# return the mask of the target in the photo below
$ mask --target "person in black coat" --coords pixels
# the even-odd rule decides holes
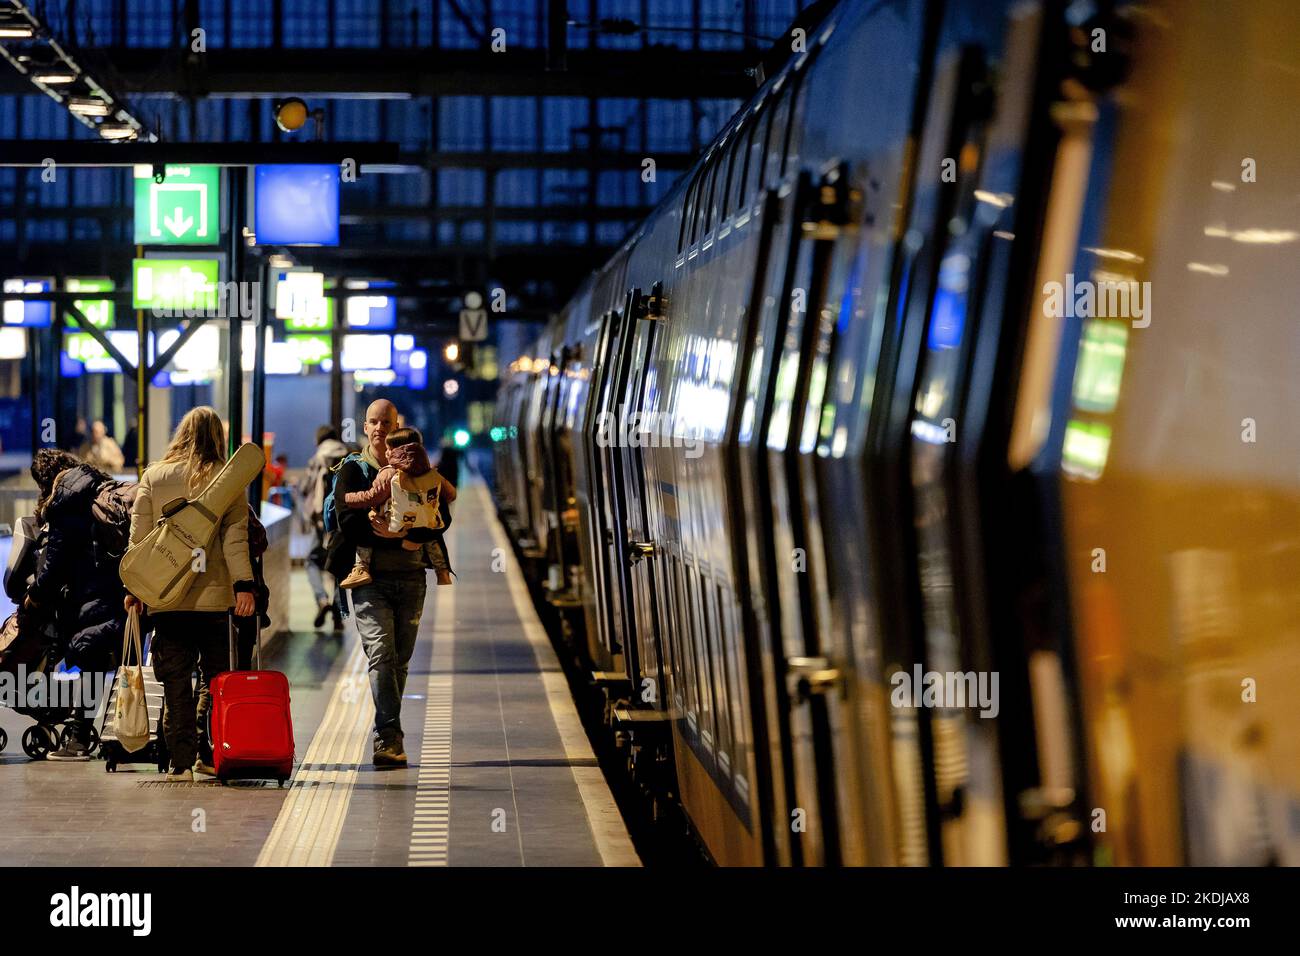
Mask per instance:
[[[85,674],[112,670],[121,643],[126,616],[123,607],[124,592],[115,561],[100,553],[94,537],[95,519],[91,509],[101,486],[112,478],[60,449],[39,449],[29,470],[40,491],[36,513],[37,521],[47,527],[35,574],[24,601],[24,610],[47,619],[54,618],[68,668],[77,667]],[[68,746],[49,755],[52,760],[87,760],[90,721],[82,716],[69,722],[75,730]]]

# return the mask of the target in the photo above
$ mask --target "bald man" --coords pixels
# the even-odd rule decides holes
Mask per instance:
[[[370,571],[373,583],[356,587],[349,592],[356,623],[369,663],[369,679],[376,712],[373,764],[379,769],[407,766],[400,715],[401,704],[425,598],[427,566],[424,549],[410,550],[402,547],[402,535],[388,532],[386,521],[369,519],[367,509],[339,508],[339,519],[343,542],[331,555],[329,571],[340,581],[354,564],[356,547],[371,547]],[[368,490],[380,469],[388,463],[386,437],[398,424],[398,411],[391,401],[380,399],[368,407],[363,428],[367,443],[360,455],[351,455],[341,464],[335,484],[335,499],[341,502],[347,493]]]

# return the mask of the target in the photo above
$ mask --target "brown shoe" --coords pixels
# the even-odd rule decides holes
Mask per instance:
[[[402,738],[394,734],[390,739],[382,741],[376,739],[373,756],[373,763],[376,768],[402,768],[408,766],[408,760],[404,750]]]
[[[373,580],[367,567],[361,564],[356,564],[346,578],[339,583],[339,587],[345,589],[350,589],[358,586],[372,584]]]

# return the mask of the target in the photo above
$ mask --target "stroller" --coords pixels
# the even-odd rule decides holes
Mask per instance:
[[[64,700],[61,691],[73,685],[55,679],[57,667],[63,656],[53,621],[42,622],[20,609],[11,615],[0,630],[0,673],[12,676],[12,694],[0,691],[0,704],[34,720],[35,724],[25,730],[21,739],[22,750],[30,759],[42,759],[49,753],[65,745],[72,730],[68,723],[75,717],[76,703]],[[32,675],[39,675],[39,686],[45,690],[40,703],[22,703]],[[0,752],[8,746],[8,735],[0,727]],[[92,750],[99,743],[92,727],[89,745]]]
[[[5,593],[19,608],[0,626],[0,674],[7,675],[13,692],[0,691],[0,704],[36,721],[22,734],[21,747],[30,759],[40,759],[67,744],[73,729],[68,723],[76,716],[77,702],[68,700],[73,683],[55,679],[65,651],[54,616],[23,610],[23,602],[36,570],[40,541],[40,531],[33,517],[21,517],[16,526],[3,582]],[[37,676],[44,693],[40,702],[24,702],[32,674]],[[8,746],[8,736],[0,727],[0,753]],[[92,726],[88,746],[93,751],[99,742]]]

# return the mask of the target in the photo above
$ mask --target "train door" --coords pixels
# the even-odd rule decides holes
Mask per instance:
[[[780,634],[780,605],[777,593],[778,564],[772,541],[770,477],[764,443],[771,412],[771,395],[775,374],[774,354],[783,338],[783,305],[791,298],[798,234],[795,219],[796,198],[792,189],[779,188],[788,133],[793,80],[775,89],[761,115],[752,142],[748,175],[755,181],[746,191],[763,198],[757,207],[771,224],[767,244],[769,260],[766,270],[756,273],[750,320],[752,326],[738,407],[735,437],[739,495],[744,515],[743,557],[748,587],[747,626],[753,631],[749,639],[762,678],[767,752],[761,756],[771,768],[774,862],[799,866],[804,862],[802,835],[806,832],[808,804],[796,790],[788,693]]]
[[[637,436],[628,446],[618,449],[622,467],[617,490],[617,498],[624,521],[622,525],[627,585],[625,598],[632,611],[639,648],[639,672],[628,671],[628,677],[636,680],[633,699],[653,703],[662,710],[664,681],[660,625],[661,601],[656,591],[656,576],[652,561],[660,554],[656,543],[650,539],[646,476],[646,458],[643,449],[657,437],[656,422],[647,419],[647,407],[652,375],[650,364],[659,323],[649,303],[651,299],[635,288],[628,292],[625,310],[629,323],[626,385],[622,395],[622,404],[627,424],[626,437]]]
[[[563,607],[577,606],[579,601],[571,571],[579,562],[575,535],[577,522],[574,512],[575,500],[573,492],[572,445],[567,429],[567,408],[571,390],[574,386],[570,378],[570,367],[574,359],[574,349],[566,345],[557,350],[552,357],[553,386],[554,396],[550,412],[548,436],[551,496],[548,519],[551,524],[552,533],[548,541],[548,571],[546,585],[551,603]]]
[[[621,316],[616,310],[608,310],[602,317],[596,352],[592,364],[593,374],[591,404],[586,424],[585,454],[588,460],[587,470],[590,477],[591,549],[593,557],[593,574],[602,640],[611,665],[617,668],[625,666],[620,592],[610,561],[610,551],[614,533],[610,500],[610,483],[613,474],[607,470],[608,445],[614,432],[611,419],[621,327]]]
[[[853,252],[847,229],[848,191],[847,170],[837,163],[816,174],[801,172],[796,196],[800,237],[794,249],[795,265],[772,389],[772,407],[766,439],[777,588],[798,808],[806,814],[803,849],[807,864],[837,865],[842,862],[837,757],[834,745],[835,729],[848,722],[842,711],[839,670],[822,643],[828,620],[826,569],[822,555],[815,495],[804,494],[804,460],[811,449],[801,447],[806,415],[819,415],[823,381],[814,381],[819,369],[824,375],[827,315],[824,307],[832,277],[842,286],[846,263]],[[845,763],[858,755],[842,752]]]

